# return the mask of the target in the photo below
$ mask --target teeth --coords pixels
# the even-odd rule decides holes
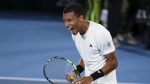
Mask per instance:
[[[71,30],[71,28],[68,28],[68,30]]]
[[[74,29],[72,28],[68,28],[68,30]]]

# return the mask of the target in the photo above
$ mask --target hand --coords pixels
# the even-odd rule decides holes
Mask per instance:
[[[67,81],[71,82],[71,83],[75,80],[76,76],[76,73],[74,72],[70,72],[66,74],[66,77]]]
[[[80,78],[81,79],[75,80],[73,82],[73,84],[91,84],[91,83],[93,80],[94,79],[90,76],[86,76],[88,77],[84,76]]]

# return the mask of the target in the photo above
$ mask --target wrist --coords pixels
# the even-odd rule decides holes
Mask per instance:
[[[92,82],[94,80],[92,76],[91,75],[89,76],[91,80]]]
[[[95,80],[99,78],[104,76],[104,74],[102,70],[101,69],[97,71],[92,74],[91,73],[91,77],[94,79],[92,80]]]
[[[84,70],[84,68],[80,65],[75,66],[77,67],[77,71],[80,73],[82,73]]]

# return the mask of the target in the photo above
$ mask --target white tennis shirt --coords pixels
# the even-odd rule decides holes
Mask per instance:
[[[87,31],[84,35],[80,35],[80,33],[79,33],[76,35],[72,35],[72,37],[75,42],[76,47],[80,55],[84,62],[85,66],[85,76],[88,76],[98,70],[102,68],[106,63],[106,59],[104,55],[112,52],[115,51],[115,48],[112,41],[112,38],[109,32],[106,28],[101,25],[91,21],[88,22],[90,22],[89,27]],[[116,70],[113,70],[113,71],[103,77],[100,78],[92,82],[92,84],[117,84],[116,75]]]

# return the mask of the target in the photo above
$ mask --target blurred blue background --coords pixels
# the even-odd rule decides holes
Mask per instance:
[[[74,43],[71,37],[70,33],[65,27],[62,18],[62,10],[67,3],[73,2],[76,0],[20,0],[1,0],[0,3],[0,77],[12,77],[35,78],[40,78],[44,79],[43,71],[43,66],[46,60],[52,56],[62,56],[69,59],[76,64],[78,63],[79,55],[77,51]],[[142,41],[142,35],[133,29],[133,30],[136,34],[133,36],[137,39],[139,43],[136,45],[129,45],[121,42],[122,46],[120,48],[116,48],[116,52],[119,64],[117,70],[117,76],[118,82],[125,83],[150,83],[150,65],[149,67],[150,59],[150,50],[146,48],[143,42]],[[0,80],[1,84],[3,80]]]

